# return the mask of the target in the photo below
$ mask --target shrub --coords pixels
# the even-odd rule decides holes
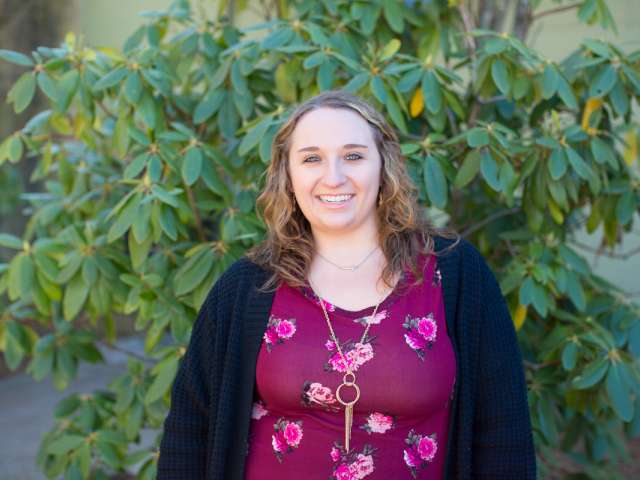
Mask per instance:
[[[143,334],[149,362],[131,357],[126,372],[99,392],[68,397],[55,408],[56,425],[43,439],[38,462],[49,477],[98,478],[133,468],[139,478],[154,478],[157,455],[155,447],[137,449],[142,428],[159,429],[168,409],[169,391],[198,309],[217,276],[265,233],[254,207],[275,132],[292,104],[325,89],[343,88],[371,99],[401,132],[402,149],[424,205],[480,248],[497,274],[510,307],[524,354],[536,446],[543,476],[561,472],[554,450],[568,452],[589,478],[611,477],[610,464],[625,455],[625,439],[640,432],[640,382],[636,357],[640,352],[638,309],[617,286],[595,274],[575,248],[575,233],[585,225],[588,232],[604,227],[603,249],[613,249],[631,229],[638,206],[636,126],[632,111],[640,93],[640,52],[626,53],[614,44],[587,38],[561,63],[547,60],[523,41],[535,16],[519,16],[526,2],[519,2],[513,33],[499,33],[476,24],[466,1],[415,2],[325,0],[321,2],[278,1],[276,19],[239,29],[227,14],[210,22],[194,13],[186,0],[176,1],[167,11],[147,13],[148,20],[119,49],[84,46],[72,34],[57,48],[40,47],[29,55],[0,50],[0,58],[26,68],[7,96],[17,113],[25,109],[39,89],[51,105],[0,144],[0,162],[19,162],[26,154],[39,157],[33,180],[43,181],[44,192],[26,195],[31,214],[23,239],[0,233],[0,244],[16,251],[8,264],[0,264],[0,347],[9,366],[16,369],[24,360],[36,381],[50,376],[61,390],[74,379],[79,362],[102,362],[98,342],[114,343],[118,322],[128,315]],[[605,1],[584,0],[574,6],[583,22],[613,26]]]

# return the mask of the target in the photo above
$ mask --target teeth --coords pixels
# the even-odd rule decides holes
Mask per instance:
[[[346,201],[352,197],[352,195],[321,195],[320,198],[321,200],[326,202],[337,203]]]

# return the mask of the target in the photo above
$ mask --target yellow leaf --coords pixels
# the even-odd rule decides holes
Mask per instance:
[[[513,321],[515,326],[516,330],[519,330],[522,326],[525,320],[527,314],[528,306],[523,305],[519,304],[514,315]]]
[[[623,153],[623,157],[627,165],[631,166],[638,155],[637,132],[632,129],[627,132],[625,136],[626,145]]]
[[[71,50],[75,49],[76,39],[76,35],[72,32],[68,32],[65,36],[65,43],[69,46]]]
[[[423,111],[424,107],[424,101],[422,89],[421,87],[418,87],[415,92],[411,100],[410,105],[410,115],[414,118],[418,116]]]
[[[600,108],[603,102],[602,98],[590,97],[587,101],[583,113],[582,120],[582,124],[581,122],[582,128],[586,131],[589,127],[589,121],[591,116],[594,112]]]
[[[557,224],[562,225],[564,221],[564,216],[562,212],[558,206],[553,200],[549,199],[549,210],[551,214],[552,217]]]

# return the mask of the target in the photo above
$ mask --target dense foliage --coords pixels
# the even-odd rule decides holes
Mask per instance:
[[[575,248],[574,235],[584,224],[589,232],[604,227],[603,249],[615,247],[631,229],[639,204],[636,138],[638,128],[632,113],[640,95],[640,51],[629,53],[612,44],[593,39],[583,40],[563,62],[550,62],[515,35],[480,28],[472,7],[461,1],[401,2],[390,0],[273,1],[270,20],[241,30],[225,14],[210,22],[179,0],[166,11],[147,13],[147,21],[119,49],[85,46],[71,34],[59,48],[40,47],[29,55],[2,50],[0,58],[26,68],[7,96],[17,113],[25,109],[39,89],[51,105],[0,144],[0,162],[20,162],[27,154],[39,157],[32,180],[43,181],[44,191],[24,196],[30,205],[30,220],[22,238],[0,233],[0,244],[16,251],[8,264],[0,264],[0,349],[11,369],[24,364],[37,381],[49,376],[61,390],[71,383],[81,362],[102,362],[98,342],[114,343],[119,323],[134,319],[135,328],[144,334],[147,361],[132,357],[124,374],[98,392],[69,396],[55,408],[56,425],[43,440],[38,462],[49,477],[103,478],[126,469],[145,479],[155,476],[156,447],[139,446],[141,429],[159,429],[167,411],[170,388],[199,305],[220,273],[264,234],[254,208],[273,137],[291,105],[324,89],[343,88],[371,98],[401,133],[402,149],[425,206],[479,247],[498,276],[512,312],[524,355],[540,470],[546,475],[563,473],[555,451],[568,452],[585,478],[613,478],[609,464],[625,454],[625,440],[640,433],[639,309],[617,286],[596,275]],[[577,1],[576,11],[583,22],[613,25],[604,0]]]

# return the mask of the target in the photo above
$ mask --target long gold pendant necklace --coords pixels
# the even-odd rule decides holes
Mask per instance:
[[[332,340],[335,344],[341,358],[346,369],[342,382],[336,390],[336,398],[340,404],[344,405],[345,421],[345,449],[348,454],[350,448],[350,443],[353,420],[353,408],[360,397],[360,389],[356,383],[356,377],[349,364],[341,348],[332,326],[322,298],[316,294],[318,298],[331,335]],[[360,340],[361,345],[365,340],[369,329],[376,315],[379,306],[382,300],[380,300],[376,305],[372,314],[367,322],[367,325]],[[344,387],[352,387],[355,391],[355,396],[353,400],[349,401],[342,400],[341,391]]]

